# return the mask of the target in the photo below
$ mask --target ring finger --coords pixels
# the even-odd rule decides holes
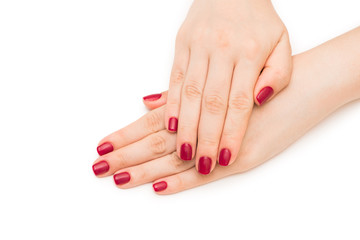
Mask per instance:
[[[161,157],[175,151],[176,141],[176,136],[170,133],[166,130],[163,130],[146,137],[141,140],[100,157],[96,160],[93,166],[94,175],[102,177],[112,175],[116,171],[123,168],[140,164],[148,161],[153,159]]]

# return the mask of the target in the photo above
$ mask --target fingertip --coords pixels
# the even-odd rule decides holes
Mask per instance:
[[[258,106],[260,106],[267,102],[272,96],[273,96],[274,92],[273,88],[270,86],[265,86],[260,90],[256,96],[256,101],[255,101]]]
[[[219,165],[224,166],[228,166],[230,164],[231,156],[231,151],[227,148],[223,148],[220,152],[219,157],[219,161],[218,159]]]
[[[198,161],[197,168],[198,172],[203,175],[208,175],[214,168],[212,163],[212,159],[210,157],[206,156],[201,156]]]
[[[168,128],[167,126],[168,131],[172,133],[177,132],[178,126],[178,119],[175,117],[170,117],[168,121]]]
[[[158,181],[160,182],[156,182],[153,184],[153,188],[154,192],[159,194],[160,193],[167,189],[167,185],[168,186],[166,181]]]
[[[153,94],[143,97],[143,102],[146,107],[151,110],[155,109],[162,106],[166,104],[167,96],[167,92],[162,92],[164,93],[154,94]]]

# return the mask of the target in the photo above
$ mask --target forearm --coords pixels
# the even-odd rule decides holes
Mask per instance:
[[[261,162],[265,161],[277,154],[303,135],[311,128],[339,107],[349,102],[360,98],[360,46],[357,44],[360,39],[360,27],[309,51],[294,57],[294,67],[291,81],[288,87],[279,94],[276,99],[261,107],[255,108],[251,117],[249,127],[246,134],[240,154],[242,169],[249,169],[256,166]]]
[[[360,98],[360,27],[355,29],[321,45],[296,57],[295,60],[300,61],[298,68],[301,67],[303,82],[310,81],[309,85],[314,84],[312,88],[315,91],[322,88],[322,99],[334,106],[339,106],[346,103]],[[295,73],[292,78],[298,78]]]

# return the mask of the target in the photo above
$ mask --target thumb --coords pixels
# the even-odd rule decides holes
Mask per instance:
[[[143,102],[146,107],[151,110],[155,109],[162,106],[166,104],[167,99],[168,91],[166,91],[159,94],[154,94],[143,97]]]
[[[292,67],[291,47],[289,40],[288,33],[284,32],[279,42],[267,60],[265,64],[264,68],[259,77],[254,90],[254,100],[257,105],[261,105],[273,98],[277,94],[288,85],[291,77]]]

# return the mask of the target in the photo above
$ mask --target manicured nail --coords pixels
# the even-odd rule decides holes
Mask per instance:
[[[189,143],[185,143],[181,145],[181,147],[180,156],[182,160],[191,160],[192,158],[192,148],[190,144]]]
[[[219,164],[223,166],[227,166],[229,164],[231,157],[231,153],[229,149],[225,148],[224,148],[220,151],[219,158]]]
[[[109,166],[107,162],[105,161],[101,161],[97,163],[92,166],[93,170],[93,171],[96,176],[99,175],[106,173],[109,169]]]
[[[205,175],[210,173],[212,163],[212,159],[208,157],[204,156],[199,159],[198,168],[198,172],[202,174],[206,174]]]
[[[101,156],[113,151],[114,149],[112,144],[108,142],[106,142],[97,147],[97,151],[100,156]]]
[[[143,100],[146,101],[155,101],[161,98],[162,94],[154,94],[150,95],[143,97]]]
[[[114,176],[113,175],[114,181],[116,185],[120,185],[125,184],[129,182],[131,178],[129,173],[127,172],[124,172],[116,174]]]
[[[273,88],[272,88],[268,86],[266,87],[264,87],[258,94],[256,98],[260,105],[261,105],[267,101],[273,94],[274,92]]]
[[[177,130],[178,124],[178,119],[174,117],[171,117],[169,120],[168,126],[168,130],[174,132],[178,131]]]
[[[167,187],[167,183],[164,181],[160,181],[162,182],[158,182],[153,184],[153,188],[155,192],[159,192],[165,190]]]

